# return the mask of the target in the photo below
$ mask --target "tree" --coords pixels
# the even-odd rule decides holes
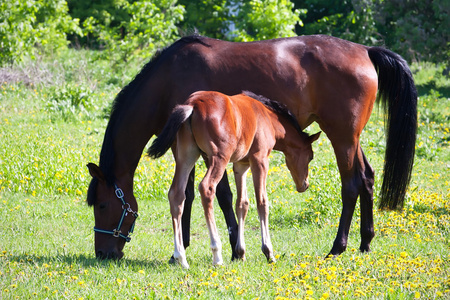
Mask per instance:
[[[201,34],[213,38],[224,39],[229,29],[230,19],[230,8],[228,0],[203,0],[199,1],[185,0],[180,0],[177,2],[185,7],[185,15],[183,20],[179,25],[183,34],[186,35],[196,31]]]
[[[101,49],[107,50],[100,53],[114,62],[127,61],[134,58],[145,59],[152,56],[156,50],[165,46],[176,38],[178,31],[177,24],[183,19],[184,9],[181,5],[177,5],[175,0],[115,0],[115,1],[96,3],[89,1],[71,1],[71,13],[75,15],[83,18],[82,27],[85,36],[91,36],[94,41],[89,43],[96,45]],[[93,12],[86,15],[86,10]]]
[[[386,42],[386,46],[400,53],[410,61],[425,60],[436,62],[449,61],[450,57],[450,2],[446,0],[384,0],[382,13],[379,18],[379,28]]]
[[[283,37],[296,36],[295,27],[297,24],[301,26],[304,25],[299,17],[307,11],[302,9],[294,9],[293,3],[288,0],[254,0],[250,1],[231,1],[231,6],[238,12],[234,15],[233,22],[235,29],[230,32],[230,36],[235,40],[244,41],[260,40]]]
[[[295,7],[307,8],[307,13],[304,19],[305,26],[301,27],[297,26],[296,31],[298,35],[325,34],[335,36],[355,42],[368,45],[375,45],[379,43],[380,37],[377,31],[375,19],[375,13],[378,9],[378,0],[294,0]]]
[[[0,1],[0,65],[10,64],[16,61],[19,61],[28,56],[32,57],[38,53],[44,53],[53,51],[67,47],[68,43],[66,36],[69,33],[81,33],[77,19],[72,19],[67,13],[68,9],[66,1],[62,0],[46,1],[48,0],[20,0],[16,1]]]
[[[288,0],[256,0],[248,1],[226,0],[206,0],[198,1],[180,0],[179,3],[185,5],[186,12],[186,16],[184,20],[181,24],[182,31],[187,33],[196,29],[200,34],[216,38],[241,41],[249,41],[291,36],[295,35],[294,29],[296,24],[302,24],[300,17],[305,11],[300,9],[293,9],[293,4]]]

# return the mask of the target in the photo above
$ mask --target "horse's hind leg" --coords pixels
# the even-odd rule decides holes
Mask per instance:
[[[223,213],[227,226],[229,238],[230,243],[232,251],[232,255],[231,260],[239,258],[238,254],[236,252],[236,247],[238,236],[238,226],[233,208],[233,195],[231,191],[226,171],[225,171],[222,178],[219,182],[216,188],[216,196],[220,207]],[[203,158],[207,167],[208,167],[208,161],[207,157],[203,154]]]
[[[360,252],[370,252],[370,243],[374,236],[373,209],[373,197],[374,175],[374,170],[370,165],[361,148],[360,148],[363,164],[364,162],[364,168],[360,172],[362,180],[362,186],[360,194],[361,223],[360,233],[361,237]]]
[[[361,234],[362,238],[360,251],[368,251],[370,242],[373,237],[373,214],[372,210],[373,204],[373,189],[374,173],[363,153],[359,144],[357,143],[351,147],[336,147],[335,150],[341,176],[342,186],[342,200],[343,206],[337,235],[329,255],[338,255],[345,251],[347,247],[348,236],[351,223],[358,196],[361,195]]]
[[[213,255],[213,264],[219,265],[223,264],[222,253],[221,255],[222,247],[220,239],[218,234],[214,216],[213,203],[217,185],[222,178],[228,161],[218,156],[212,156],[208,162],[208,169],[205,176],[199,185],[199,189],[202,199],[202,205],[203,205],[206,222],[209,232],[211,244],[211,248]]]
[[[245,220],[248,212],[249,206],[249,201],[247,193],[246,182],[246,175],[249,168],[249,164],[243,163],[234,163],[233,167],[234,175],[236,183],[237,194],[236,207],[236,214],[239,222],[238,229],[238,234],[236,248],[236,253],[239,259],[245,260],[245,251],[244,228]]]
[[[180,263],[184,268],[188,268],[189,266],[186,259],[185,249],[183,243],[182,214],[184,208],[185,196],[185,192],[191,171],[194,167],[195,163],[200,156],[200,152],[196,145],[190,132],[186,132],[182,127],[179,131],[177,137],[177,146],[175,155],[176,165],[174,177],[168,193],[174,233],[174,253],[173,255],[174,261]]]

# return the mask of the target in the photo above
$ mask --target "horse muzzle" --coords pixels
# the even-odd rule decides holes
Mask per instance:
[[[99,250],[97,251],[96,252],[96,258],[102,260],[109,259],[116,260],[120,260],[124,255],[125,254],[121,251],[114,250],[112,251],[107,251]]]
[[[308,189],[309,185],[308,179],[307,181],[306,179],[303,183],[303,185],[299,187],[298,185],[297,188],[297,192],[301,193],[304,192]]]

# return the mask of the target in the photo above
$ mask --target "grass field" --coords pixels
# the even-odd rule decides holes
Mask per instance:
[[[450,80],[440,75],[440,67],[429,64],[417,64],[412,66],[419,93],[419,125],[415,165],[405,207],[402,212],[375,212],[375,237],[372,243],[372,253],[359,254],[359,205],[355,212],[347,252],[334,259],[323,259],[331,248],[336,232],[341,209],[339,176],[331,144],[324,134],[314,145],[315,157],[310,166],[310,189],[302,194],[297,194],[280,152],[272,155],[267,188],[271,202],[270,221],[271,236],[278,261],[268,265],[260,249],[259,223],[249,177],[251,205],[246,226],[247,262],[232,262],[225,223],[216,204],[216,218],[224,247],[225,266],[213,267],[207,231],[200,201],[194,202],[191,245],[187,250],[189,271],[167,263],[173,251],[173,239],[167,194],[173,173],[174,162],[169,154],[156,161],[143,156],[136,172],[135,189],[140,214],[132,241],[125,248],[125,257],[120,261],[98,261],[94,256],[93,212],[84,201],[90,177],[85,166],[88,162],[97,162],[107,120],[105,116],[115,95],[137,69],[127,70],[127,74],[110,74],[107,65],[101,62],[95,63],[87,54],[71,51],[59,62],[40,62],[32,67],[21,66],[1,71],[11,75],[0,83],[0,226],[0,299],[190,299],[283,299],[449,299],[450,295]],[[384,150],[384,129],[382,112],[376,108],[361,138],[362,147],[376,172],[375,203],[380,189]],[[197,183],[205,170],[202,163],[197,163]],[[315,132],[319,129],[313,125],[308,131]],[[26,81],[23,74],[32,74]]]

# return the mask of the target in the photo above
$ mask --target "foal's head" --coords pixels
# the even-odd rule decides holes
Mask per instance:
[[[262,103],[276,113],[280,117],[279,120],[285,129],[286,133],[283,142],[284,146],[282,150],[285,156],[287,166],[294,180],[298,192],[305,192],[309,185],[308,178],[308,166],[313,157],[312,143],[319,138],[321,132],[319,132],[310,136],[302,131],[301,127],[297,121],[296,117],[292,113],[285,105],[267,98],[261,95],[257,95],[249,91],[243,91],[244,94]]]
[[[319,132],[310,136],[308,134],[301,132],[300,137],[294,138],[289,141],[288,146],[284,152],[287,166],[294,180],[298,192],[304,192],[309,187],[308,174],[308,166],[313,157],[312,143],[319,138],[321,132]]]

